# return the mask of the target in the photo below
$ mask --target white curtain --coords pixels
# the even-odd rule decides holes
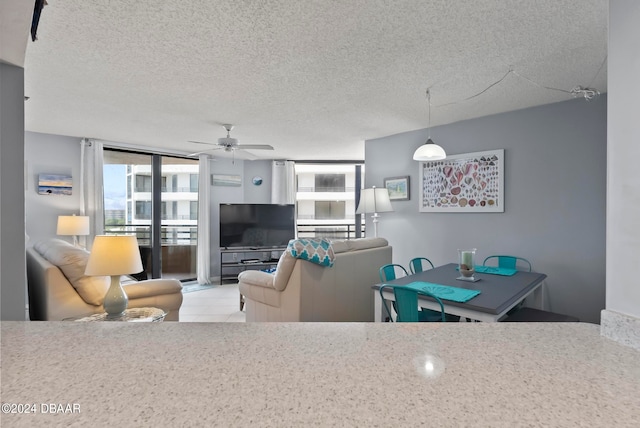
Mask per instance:
[[[274,204],[294,204],[296,196],[295,181],[295,161],[274,160],[272,164],[272,195],[271,202]]]
[[[210,254],[211,254],[210,239],[210,208],[211,196],[209,180],[211,172],[210,161],[210,157],[204,153],[199,156],[199,174],[198,197],[198,219],[197,234],[198,238],[197,245],[197,279],[199,284],[210,284],[211,261]]]
[[[86,237],[85,247],[90,250],[93,242],[93,237],[104,233],[104,210],[103,187],[103,143],[95,140],[82,139],[81,144],[81,189],[80,193],[81,203],[80,214],[89,216],[90,222],[90,235]]]

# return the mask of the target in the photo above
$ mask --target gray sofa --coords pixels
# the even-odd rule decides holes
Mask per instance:
[[[372,285],[380,283],[378,271],[382,265],[392,262],[392,248],[384,238],[364,238],[363,239],[331,241],[336,260],[332,267],[326,267],[304,260],[294,258],[287,250],[283,253],[278,263],[275,274],[258,271],[243,271],[238,277],[240,293],[244,296],[247,321],[321,321],[329,322],[340,321],[361,322],[374,321],[374,303]]]
[[[102,302],[110,283],[109,277],[85,277],[84,272],[89,254],[86,250],[75,247],[67,242],[57,239],[49,239],[37,243],[26,251],[29,310],[30,320],[60,320],[104,312]],[[128,308],[154,307],[162,309],[167,313],[165,321],[179,321],[179,310],[183,300],[182,287],[179,281],[172,279],[157,279],[124,284],[123,287],[129,299]]]

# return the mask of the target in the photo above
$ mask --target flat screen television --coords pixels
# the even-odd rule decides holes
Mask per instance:
[[[295,239],[295,205],[259,204],[244,204],[220,204],[219,216],[220,220],[220,248],[227,248],[243,247],[248,248],[262,248],[285,247],[291,239]]]

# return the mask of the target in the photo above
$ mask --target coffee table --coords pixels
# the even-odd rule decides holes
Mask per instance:
[[[142,308],[134,308],[126,309],[122,315],[116,316],[110,316],[106,313],[93,314],[82,316],[64,319],[64,321],[89,322],[109,321],[132,322],[162,322],[166,316],[166,312],[161,309],[149,307],[144,307]]]

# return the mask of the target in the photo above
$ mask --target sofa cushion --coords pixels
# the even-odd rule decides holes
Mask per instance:
[[[287,249],[293,257],[311,262],[322,266],[329,267],[333,266],[335,260],[335,256],[331,241],[324,238],[320,238],[318,239],[298,239],[290,241]]]
[[[348,240],[333,240],[332,243],[334,254],[337,254],[345,252],[350,251],[350,246],[349,248]]]
[[[67,242],[57,239],[51,239],[36,243],[33,248],[44,257],[48,261],[59,268],[67,279],[86,303],[97,306],[102,305],[106,293],[110,284],[110,278],[107,276],[86,276],[84,273],[89,256],[89,252],[81,248],[75,247]]]
[[[383,238],[356,238],[358,239],[340,240],[333,240],[331,241],[333,248],[334,253],[337,254],[350,251],[354,251],[371,248],[383,247],[388,245],[388,241]]]
[[[361,250],[366,249],[379,247],[383,247],[388,245],[388,241],[383,238],[357,238],[359,239],[354,239],[346,241],[351,251]]]

